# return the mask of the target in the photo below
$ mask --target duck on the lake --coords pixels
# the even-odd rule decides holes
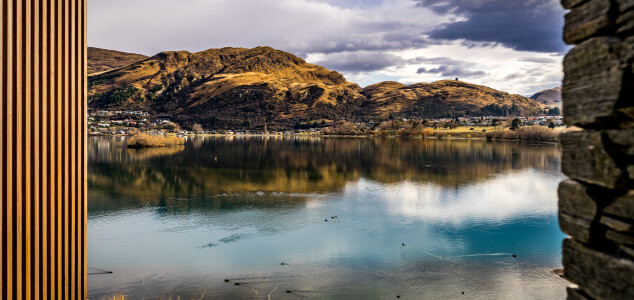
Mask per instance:
[[[229,282],[231,280],[227,279],[224,279],[224,282]]]
[[[403,244],[402,242],[402,246],[405,246],[404,242]]]
[[[516,254],[512,254],[512,255],[513,258],[517,258],[517,255]]]

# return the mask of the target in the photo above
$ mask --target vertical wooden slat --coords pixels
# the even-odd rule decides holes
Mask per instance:
[[[55,211],[56,217],[56,238],[55,242],[56,246],[56,275],[55,275],[57,295],[56,299],[63,299],[64,291],[63,286],[64,282],[62,276],[63,272],[62,249],[63,245],[62,224],[63,224],[62,217],[63,177],[63,165],[62,161],[63,153],[62,146],[63,142],[62,137],[62,121],[63,117],[62,113],[63,99],[63,74],[62,70],[63,52],[63,26],[63,0],[57,0],[56,11],[56,69],[56,97],[55,101],[56,109],[56,124],[54,145],[56,145],[56,151],[55,155],[56,161],[56,195],[55,199],[56,207]]]
[[[15,197],[13,214],[14,218],[14,242],[13,246],[15,255],[13,262],[14,280],[13,288],[17,298],[21,300],[23,296],[22,291],[23,271],[22,267],[23,259],[22,251],[23,243],[23,198],[24,194],[22,173],[23,149],[22,107],[24,101],[23,97],[24,93],[22,86],[25,76],[22,63],[23,56],[23,29],[26,21],[22,15],[23,4],[22,0],[15,1],[14,12],[14,36],[15,40],[14,47],[14,56],[13,67],[15,76],[14,85],[14,105],[13,107],[15,140],[13,147],[15,160],[12,162],[14,182],[13,187]]]
[[[3,247],[6,251],[3,257],[3,276],[6,280],[3,286],[3,299],[13,299],[13,232],[14,228],[13,223],[13,176],[12,172],[13,164],[13,153],[12,144],[14,143],[13,134],[13,78],[14,74],[13,67],[13,44],[15,43],[13,32],[14,24],[13,11],[13,1],[3,1],[4,12],[3,25],[4,56],[2,57],[4,74],[3,81],[6,102],[3,103],[3,137],[5,149],[3,153],[3,167],[2,172],[4,173],[2,187],[3,199],[5,199],[2,204],[4,213],[3,218],[3,223],[5,227],[3,241]]]
[[[5,14],[6,10],[6,1],[3,1],[0,5],[0,34],[2,35],[2,39],[0,39],[0,111],[2,112],[0,115],[0,132],[5,126],[5,115],[6,113],[4,109],[6,100],[7,98],[5,84],[5,64],[6,52],[5,47],[7,43],[5,39],[6,37],[5,30],[6,26],[5,23],[8,18]],[[2,274],[0,274],[0,298],[5,298],[5,276],[4,271],[6,268],[4,264],[6,260],[5,256],[6,252],[4,243],[5,239],[6,226],[4,224],[5,217],[4,200],[0,205],[0,256],[3,261],[2,265],[3,269]],[[0,141],[0,187],[3,191],[0,191],[0,196],[3,199],[7,199],[4,194],[5,188],[4,184],[5,180],[4,170],[6,170],[4,155],[6,151],[4,148],[6,144],[3,137]],[[4,132],[0,133],[4,135]]]
[[[31,299],[30,286],[31,286],[32,250],[31,238],[32,238],[32,216],[31,211],[33,202],[32,193],[33,184],[32,161],[32,154],[31,149],[33,136],[32,133],[32,105],[32,81],[33,77],[32,64],[33,53],[31,48],[32,44],[32,35],[31,0],[23,0],[22,14],[25,24],[23,28],[23,43],[22,48],[24,54],[22,64],[24,74],[22,87],[23,91],[22,122],[23,156],[21,161],[23,173],[22,191],[24,191],[22,220],[23,232],[23,248],[22,252],[24,260],[22,264],[23,280],[20,289],[25,299]]]
[[[82,64],[80,68],[82,73],[81,80],[82,85],[81,90],[82,97],[81,101],[82,127],[82,131],[81,136],[83,140],[81,145],[82,147],[82,157],[80,158],[82,166],[81,173],[82,196],[81,201],[81,218],[82,230],[81,237],[82,253],[81,258],[82,290],[81,298],[86,300],[87,294],[87,238],[88,194],[87,176],[88,172],[88,161],[87,146],[88,124],[87,120],[88,114],[88,108],[87,55],[87,18],[88,14],[87,9],[87,0],[81,0],[82,7],[80,21],[82,28],[81,32],[82,40],[80,47],[82,53],[81,58]]]
[[[40,34],[39,27],[40,24],[39,15],[40,0],[34,0],[29,10],[31,19],[33,24],[31,28],[31,46],[30,46],[32,65],[30,69],[33,75],[31,76],[32,80],[30,109],[33,113],[31,115],[31,143],[30,152],[32,157],[31,170],[33,179],[31,193],[32,203],[30,211],[31,215],[30,241],[31,245],[31,273],[29,277],[31,283],[27,284],[28,292],[28,298],[40,299],[40,259],[39,252],[40,224],[41,216],[39,211],[40,207],[40,196],[39,192],[41,188],[40,181],[40,166],[41,146],[39,136],[40,115],[39,104],[41,102],[40,93],[40,69],[39,71],[40,58],[39,51],[40,47],[39,38]]]
[[[41,218],[40,227],[40,267],[39,272],[40,276],[41,286],[39,298],[44,299],[49,299],[48,288],[49,269],[48,265],[49,261],[47,245],[49,245],[48,233],[50,225],[48,221],[48,193],[49,189],[48,184],[48,158],[50,149],[48,139],[48,110],[50,82],[48,80],[49,64],[48,55],[50,51],[48,40],[48,32],[49,28],[48,19],[48,0],[41,0],[39,8],[40,28],[39,36],[40,40],[40,80],[41,84],[40,89],[40,121],[40,145],[42,153],[40,163],[41,180],[40,195],[40,212]]]
[[[77,220],[75,207],[76,199],[76,183],[77,174],[76,169],[77,165],[76,154],[76,133],[78,129],[77,119],[76,98],[77,94],[76,61],[77,52],[76,41],[76,8],[76,0],[70,0],[68,8],[68,23],[69,41],[68,54],[69,60],[67,64],[70,68],[67,74],[69,77],[69,87],[68,104],[70,113],[68,119],[69,123],[69,127],[75,130],[69,130],[69,147],[68,151],[70,158],[67,163],[71,180],[69,182],[69,198],[67,201],[67,212],[70,216],[65,219],[71,223],[66,226],[70,232],[67,246],[69,251],[68,258],[70,262],[66,264],[69,268],[68,273],[69,275],[70,299],[75,299],[76,291],[76,274],[75,269],[76,265],[75,258],[76,245],[75,240],[76,220]]]
[[[50,114],[50,126],[49,145],[50,149],[49,188],[49,202],[50,230],[49,228],[51,242],[49,246],[50,251],[49,258],[51,266],[49,270],[49,282],[51,298],[59,298],[58,275],[58,255],[57,242],[59,239],[58,235],[57,216],[57,200],[59,196],[59,182],[60,178],[58,160],[58,149],[59,145],[58,138],[58,126],[57,122],[58,118],[57,110],[59,99],[59,75],[58,70],[59,66],[59,55],[55,55],[59,50],[59,28],[58,24],[59,6],[58,0],[53,0],[50,4],[49,9],[50,39],[50,61],[51,71],[49,72],[50,78],[50,102],[51,106],[49,110]]]
[[[70,289],[70,267],[69,253],[70,247],[69,235],[70,227],[69,207],[71,194],[70,189],[70,182],[73,178],[70,178],[70,148],[69,129],[71,117],[69,113],[69,108],[71,99],[70,84],[70,50],[70,33],[69,0],[64,0],[63,2],[62,21],[63,19],[62,41],[64,46],[62,49],[62,60],[63,72],[62,77],[63,87],[62,94],[63,104],[62,117],[64,130],[62,132],[62,151],[63,155],[62,162],[63,174],[62,178],[63,184],[63,194],[61,198],[62,206],[62,219],[63,253],[62,257],[63,275],[63,287],[64,295],[63,299],[69,299]]]

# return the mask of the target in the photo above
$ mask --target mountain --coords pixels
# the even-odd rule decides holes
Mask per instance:
[[[89,106],[103,108],[128,108],[148,110],[157,113],[168,113],[173,115],[174,120],[187,126],[198,122],[206,128],[261,128],[265,122],[282,127],[292,126],[299,120],[352,118],[352,114],[365,98],[360,93],[361,89],[358,85],[347,82],[341,74],[316,65],[310,64],[291,54],[268,47],[258,47],[252,49],[234,48],[211,49],[197,53],[183,52],[162,52],[150,58],[113,71],[89,77]]]
[[[289,128],[300,122],[320,120],[366,120],[379,121],[394,117],[419,117],[424,118],[491,115],[506,115],[535,114],[542,111],[541,104],[518,95],[512,95],[486,87],[452,80],[416,84],[408,86],[397,82],[382,82],[362,89],[356,84],[348,82],[341,74],[307,62],[289,53],[267,47],[258,47],[253,49],[237,48],[211,49],[195,53],[184,51],[168,51],[117,69],[89,76],[89,107],[111,109],[138,109],[157,114],[169,114],[173,120],[187,128],[197,122],[205,128],[262,129],[266,123],[271,128]]]
[[[561,92],[562,87],[560,86],[561,87],[557,87],[550,89],[543,90],[537,93],[530,97],[532,99],[541,103],[552,106],[552,105],[556,105],[561,106],[562,99]]]
[[[92,47],[88,47],[88,74],[90,75],[111,70],[120,68],[145,59],[149,57],[143,55],[123,52]]]
[[[419,83],[407,86],[396,82],[382,82],[366,87],[362,92],[369,100],[363,107],[361,115],[370,119],[383,119],[391,117],[405,117],[434,118],[466,116],[505,115],[531,115],[540,113],[544,110],[539,103],[522,96],[499,91],[488,87],[452,80],[444,80],[431,83]]]

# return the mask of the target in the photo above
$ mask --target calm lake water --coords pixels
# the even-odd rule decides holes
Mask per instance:
[[[223,298],[396,299],[397,294],[402,299],[564,299],[566,282],[549,271],[561,267],[560,245],[564,237],[557,225],[557,185],[563,178],[559,171],[560,157],[559,146],[465,140],[415,140],[359,138],[255,137],[213,137],[189,139],[184,147],[134,150],[123,148],[121,137],[94,137],[89,139],[88,277],[89,298],[94,299],[116,293],[126,294],[130,299]]]

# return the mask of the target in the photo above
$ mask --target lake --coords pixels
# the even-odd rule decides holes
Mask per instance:
[[[189,138],[184,146],[135,150],[122,147],[124,137],[92,137],[88,140],[89,156],[88,231],[88,297],[94,299],[114,294],[124,294],[133,299],[267,298],[350,299],[513,299],[565,299],[567,282],[549,271],[561,267],[561,242],[564,237],[557,224],[557,185],[564,178],[560,171],[560,150],[558,145],[464,140],[440,140],[282,136],[270,137],[229,136]]]

